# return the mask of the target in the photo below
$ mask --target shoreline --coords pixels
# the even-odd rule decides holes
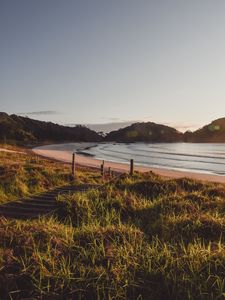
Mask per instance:
[[[195,172],[175,170],[142,166],[133,164],[135,171],[143,172],[147,172],[151,171],[161,176],[168,178],[178,178],[187,177],[193,179],[204,181],[221,183],[225,184],[225,176],[213,174],[195,173]],[[33,148],[32,152],[43,157],[53,159],[62,162],[67,163],[71,163],[72,159],[72,154],[76,146],[76,151],[81,151],[88,147],[93,147],[97,143],[81,143],[74,143],[70,150],[58,150],[57,147],[58,144],[54,145],[46,145],[38,147]],[[93,158],[93,157],[76,154],[76,162],[78,165],[86,167],[99,168],[102,163],[102,160]],[[118,172],[123,172],[128,173],[130,167],[128,163],[124,163],[105,161],[105,168],[111,168],[111,170]]]
[[[27,154],[25,152],[13,150],[2,148],[0,148],[0,152],[14,153],[25,154]]]

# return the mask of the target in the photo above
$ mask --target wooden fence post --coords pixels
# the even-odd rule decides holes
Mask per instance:
[[[73,153],[72,158],[72,174],[74,177],[75,173],[75,153]]]
[[[101,174],[103,178],[104,176],[104,163],[102,163],[101,166]]]
[[[111,176],[111,168],[109,166],[108,170],[108,174],[110,178]]]
[[[134,161],[132,158],[130,161],[130,175],[132,176],[134,172]]]

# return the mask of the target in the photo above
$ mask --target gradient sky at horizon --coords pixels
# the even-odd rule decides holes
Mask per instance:
[[[214,119],[225,116],[225,1],[193,0],[186,1],[178,0],[110,0],[37,0],[0,0],[0,111],[27,115],[33,118],[65,124],[74,123],[78,124],[125,122],[134,120],[153,121],[186,128],[198,127]]]

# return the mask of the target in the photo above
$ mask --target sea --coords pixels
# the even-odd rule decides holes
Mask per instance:
[[[130,161],[130,159],[134,159],[135,164],[137,165],[160,168],[172,170],[188,171],[192,172],[210,174],[215,174],[225,176],[225,143],[218,144],[204,143],[101,143],[93,146],[84,147],[79,154],[91,156],[94,158],[101,159],[108,161],[125,163]]]

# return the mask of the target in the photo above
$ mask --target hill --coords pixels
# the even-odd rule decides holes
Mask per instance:
[[[120,129],[116,131],[113,131],[108,134],[105,139],[108,141],[125,142],[178,142],[183,141],[183,134],[178,131],[174,128],[159,124],[157,124],[152,122],[149,122],[145,123],[136,123],[124,128]]]
[[[184,135],[184,140],[185,142],[189,142],[214,143],[225,143],[225,118],[221,118],[211,122],[211,123],[205,126],[194,132],[186,132]]]
[[[106,137],[106,141],[127,142],[176,142],[199,143],[225,143],[225,118],[221,118],[211,122],[211,123],[193,132],[188,131],[184,133],[179,132],[174,128],[166,126],[161,124],[157,124],[152,122],[142,123],[136,123],[124,128],[114,131],[110,132]]]
[[[14,114],[10,115],[0,112],[0,141],[6,142],[4,141],[31,142],[53,142],[72,141],[70,142],[79,141],[101,141],[102,137],[94,131],[89,129],[84,126],[69,127],[56,124],[51,122],[47,122],[31,119],[27,117],[18,116]]]
[[[183,134],[174,128],[160,124],[149,122],[136,123],[121,129],[108,133],[105,138],[96,132],[84,126],[79,125],[72,127],[60,125],[50,122],[46,122],[15,115],[16,114],[10,115],[0,111],[0,142],[9,142],[26,144],[31,143],[44,143],[67,142],[98,142],[103,141],[128,142],[180,142],[203,143],[225,143],[225,118],[221,118],[213,121],[209,124],[193,132],[186,132]]]

